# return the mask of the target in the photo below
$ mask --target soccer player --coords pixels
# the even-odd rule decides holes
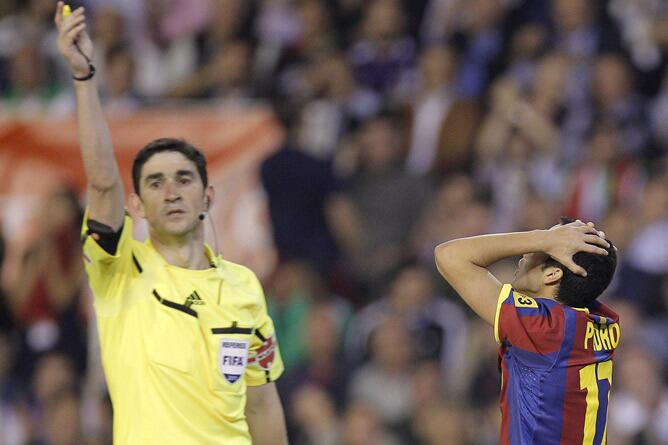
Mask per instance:
[[[93,46],[87,34],[83,7],[63,18],[63,2],[58,2],[55,18],[59,49],[72,71],[78,108],[78,123],[81,152],[88,182],[88,205],[83,228],[83,246],[87,273],[95,298],[95,309],[105,373],[114,409],[114,443],[119,444],[217,444],[234,445],[249,444],[270,445],[287,443],[283,412],[274,383],[283,370],[272,322],[267,313],[263,291],[255,275],[247,268],[224,260],[204,244],[203,221],[215,191],[208,185],[205,158],[196,148],[181,140],[161,139],[150,143],[136,154],[132,171],[134,191],[129,198],[129,205],[148,222],[150,238],[143,244],[132,239],[132,220],[125,213],[124,192],[107,125],[104,119],[92,66]]]
[[[611,281],[616,265],[616,251],[603,232],[597,231],[592,223],[562,221],[561,225],[544,230],[487,235],[453,240],[440,245],[435,250],[437,267],[443,276],[474,311],[494,328],[494,335],[500,346],[500,366],[502,374],[501,404],[502,418],[500,445],[585,445],[606,443],[607,404],[612,380],[612,358],[620,339],[618,315],[596,300]],[[502,259],[521,255],[521,259],[512,284],[501,284],[486,268]]]

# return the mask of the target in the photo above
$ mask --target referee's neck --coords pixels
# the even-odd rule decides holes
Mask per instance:
[[[159,253],[168,264],[187,269],[206,269],[210,267],[210,262],[206,254],[202,232],[201,230],[195,230],[194,233],[183,236],[162,236],[156,233],[152,232],[150,238],[151,244],[155,250]]]

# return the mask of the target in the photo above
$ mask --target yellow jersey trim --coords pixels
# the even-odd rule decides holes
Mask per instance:
[[[494,333],[495,339],[498,344],[501,344],[499,333],[498,328],[499,330],[499,320],[501,307],[503,303],[508,296],[512,288],[510,284],[504,284],[502,287],[497,300],[497,304],[496,309],[494,323]]]

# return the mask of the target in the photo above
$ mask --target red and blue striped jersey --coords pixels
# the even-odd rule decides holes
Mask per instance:
[[[494,327],[496,340],[500,343],[499,359],[502,376],[501,406],[502,418],[500,445],[598,445],[606,443],[607,410],[612,377],[612,358],[620,339],[619,316],[605,305],[595,302],[587,308],[571,308],[551,299],[531,298],[516,291],[506,283],[499,294]]]

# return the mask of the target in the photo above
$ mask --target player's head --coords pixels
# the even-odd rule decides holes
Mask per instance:
[[[610,245],[607,249],[609,255],[602,255],[585,252],[579,252],[573,256],[574,262],[586,270],[587,276],[585,277],[574,273],[557,261],[543,253],[535,253],[524,255],[519,264],[513,284],[515,289],[528,294],[546,297],[551,295],[539,295],[548,289],[552,289],[556,300],[566,305],[574,307],[586,307],[602,294],[611,282],[617,263],[616,249],[610,240],[606,239]],[[568,224],[574,220],[568,218],[562,218],[560,224]]]
[[[153,230],[171,235],[183,235],[193,230],[200,222],[199,216],[207,211],[213,196],[213,189],[208,184],[205,156],[196,147],[182,140],[169,138],[162,138],[151,142],[139,151],[133,162],[132,173],[134,192],[131,196],[131,203],[141,216],[145,217]]]

